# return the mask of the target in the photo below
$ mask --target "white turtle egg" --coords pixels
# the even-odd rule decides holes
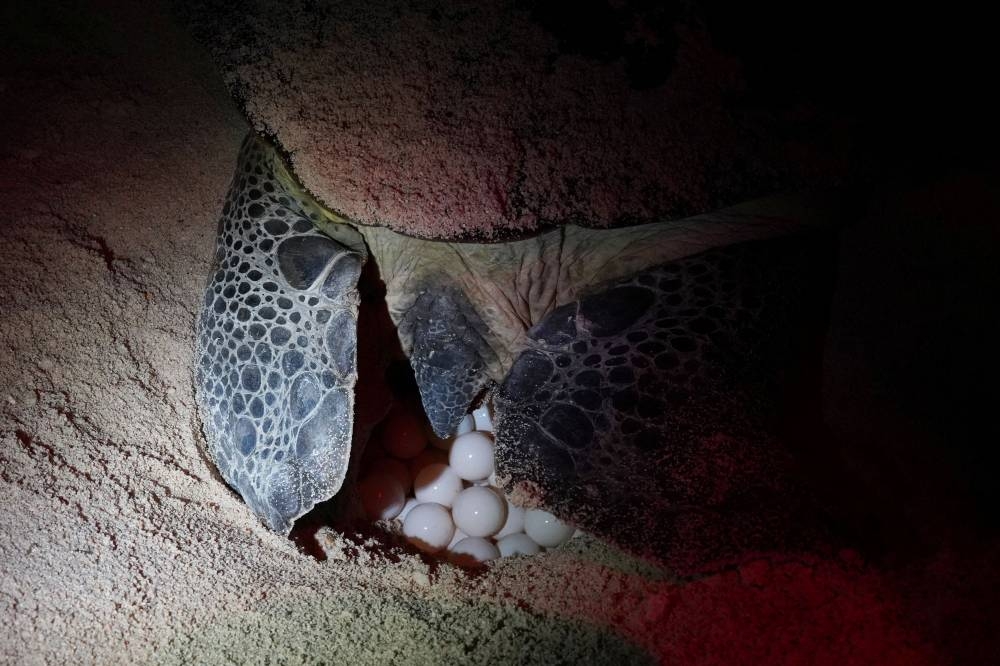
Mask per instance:
[[[494,536],[498,539],[520,532],[524,531],[524,525],[525,509],[512,504],[509,499],[504,498],[507,508],[507,518],[502,528]]]
[[[413,497],[408,497],[402,509],[396,517],[396,519],[400,521],[404,521],[410,510],[420,503]]]
[[[494,449],[491,435],[476,431],[465,434],[456,438],[452,446],[449,456],[449,462],[452,468],[462,479],[473,481],[485,479],[492,473],[494,464]]]
[[[474,410],[472,414],[475,426],[475,430],[489,432],[493,432],[493,426],[491,414],[488,407],[486,404]]]
[[[448,546],[449,550],[459,542],[465,538],[469,538],[467,534],[456,528],[452,538]]]
[[[422,422],[412,410],[403,405],[398,405],[391,410],[382,427],[383,448],[390,454],[401,459],[410,459],[418,455],[426,446],[427,440]]]
[[[526,534],[537,543],[543,547],[552,548],[562,544],[570,538],[575,531],[574,527],[561,521],[552,514],[542,510],[530,509],[525,512],[524,523],[524,529]]]
[[[540,549],[539,545],[523,532],[508,535],[498,540],[497,547],[502,557],[509,557],[519,555],[535,555],[539,553]]]
[[[462,435],[475,430],[475,424],[473,416],[467,413],[459,423],[453,436],[445,438],[441,438],[436,436],[431,436],[430,441],[433,446],[446,452],[450,450],[455,438]]]
[[[486,562],[500,557],[500,552],[496,545],[483,538],[477,537],[467,537],[450,546],[451,560],[460,566],[473,567],[479,566]]]
[[[373,474],[361,480],[358,485],[358,492],[366,514],[371,520],[387,520],[396,517],[404,507],[405,501],[405,494],[397,479],[389,474]]]
[[[443,451],[433,448],[427,448],[415,457],[409,460],[409,473],[412,478],[415,478],[423,468],[431,464],[436,463],[447,464],[448,460],[448,454]]]
[[[397,479],[403,489],[404,495],[408,493],[412,486],[412,476],[409,471],[406,464],[394,458],[382,457],[373,462],[369,470],[369,474],[388,474]]]
[[[419,504],[410,510],[403,524],[403,533],[410,542],[423,551],[430,553],[438,552],[445,548],[451,540],[455,529],[448,508],[432,502]]]
[[[463,435],[476,429],[476,424],[474,416],[471,414],[466,414],[460,422],[455,433],[455,436]]]
[[[457,527],[470,536],[475,537],[483,537],[493,535],[503,527],[506,519],[506,502],[492,489],[484,487],[470,487],[460,492],[454,500],[452,508],[452,517]]]
[[[452,468],[442,463],[432,463],[421,470],[414,481],[414,494],[419,503],[434,502],[446,507],[450,507],[454,499],[462,490],[462,481]]]

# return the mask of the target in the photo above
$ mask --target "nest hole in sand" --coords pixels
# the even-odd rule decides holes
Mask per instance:
[[[373,261],[367,262],[359,281],[358,348],[358,375],[351,460],[345,481],[339,493],[298,519],[289,536],[301,551],[323,561],[327,558],[321,534],[324,527],[335,530],[360,549],[394,562],[404,552],[419,552],[432,563],[447,561],[473,569],[492,559],[517,555],[532,555],[565,542],[577,531],[545,511],[521,508],[512,503],[498,483],[493,466],[492,410],[487,389],[477,396],[454,437],[442,439],[434,435],[422,405],[414,371],[402,349],[387,306],[385,286]],[[480,451],[461,463],[449,459],[452,446],[457,439],[466,450]],[[417,505],[422,507],[408,525],[404,520]],[[417,518],[422,513],[428,519],[423,526]],[[416,536],[417,530],[430,535],[423,538]],[[488,459],[483,468],[484,450]]]

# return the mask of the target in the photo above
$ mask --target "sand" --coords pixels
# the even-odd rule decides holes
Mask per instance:
[[[155,6],[108,2],[59,10],[37,6],[22,12],[3,42],[5,68],[0,79],[0,192],[3,238],[0,248],[0,599],[0,662],[13,664],[116,663],[644,663],[935,663],[957,645],[977,646],[988,631],[979,624],[951,625],[935,604],[965,610],[980,586],[954,572],[984,569],[994,558],[987,552],[974,561],[944,552],[894,572],[877,568],[848,550],[826,559],[766,553],[743,567],[683,583],[584,537],[544,557],[504,561],[477,574],[426,561],[410,551],[322,531],[318,537],[329,557],[319,562],[263,527],[213,470],[203,452],[192,386],[194,322],[212,250],[215,225],[245,124],[204,54]]]
[[[381,2],[250,2],[237,5],[202,0],[179,4],[226,74],[226,82],[242,100],[254,128],[276,138],[303,184],[327,207],[356,221],[426,238],[498,239],[518,236],[568,221],[586,226],[605,227],[685,217],[808,184],[841,182],[851,145],[824,115],[803,107],[792,117],[763,114],[730,102],[747,86],[740,62],[720,51],[696,20],[674,21],[685,9],[654,10],[648,3],[635,3],[619,17],[613,12],[586,29],[559,15],[550,17],[531,3],[502,0],[455,2],[388,0]],[[637,79],[639,64],[663,85]],[[603,3],[592,3],[573,12],[577,20]],[[809,129],[815,141],[800,140]]]

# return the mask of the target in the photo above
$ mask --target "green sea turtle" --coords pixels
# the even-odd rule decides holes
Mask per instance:
[[[797,511],[788,500],[784,455],[769,431],[779,362],[796,354],[797,317],[824,246],[802,229],[823,226],[831,210],[805,197],[759,197],[812,178],[820,172],[801,145],[761,140],[768,127],[744,131],[752,114],[729,106],[729,65],[699,35],[672,28],[663,77],[636,77],[620,64],[579,56],[520,5],[497,3],[356,7],[285,4],[266,22],[221,12],[206,14],[195,27],[212,48],[257,130],[245,139],[220,223],[214,274],[206,292],[198,333],[197,397],[208,445],[221,474],[270,528],[287,534],[296,518],[341,489],[351,456],[358,335],[358,283],[364,262],[374,261],[386,288],[386,301],[435,434],[448,437],[476,398],[490,390],[496,408],[497,470],[508,485],[530,488],[541,502],[582,527],[659,561],[719,560],[775,538],[772,518]],[[693,559],[680,551],[695,542],[708,545]],[[620,108],[594,108],[593,100],[619,99]],[[801,160],[788,168],[789,150]]]

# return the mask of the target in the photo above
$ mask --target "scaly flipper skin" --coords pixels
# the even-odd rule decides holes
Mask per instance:
[[[528,332],[528,344],[495,394],[498,476],[508,478],[508,488],[523,482],[544,497],[544,505],[583,528],[683,573],[735,561],[743,553],[811,539],[795,523],[803,505],[784,449],[771,432],[780,371],[795,354],[802,336],[795,323],[802,308],[812,309],[807,283],[818,266],[815,239],[795,236],[720,248],[644,270],[631,277],[613,282],[551,312]]]
[[[357,228],[320,205],[296,183],[272,146],[252,136],[246,140],[220,224],[215,274],[207,290],[198,339],[197,397],[209,448],[221,473],[270,528],[288,533],[294,520],[341,489],[350,459],[357,366],[357,283],[369,246],[386,285],[387,305],[413,369],[430,422],[441,437],[450,434],[477,395],[495,383],[504,382],[497,396],[500,469],[549,491],[548,504],[596,532],[622,542],[629,541],[604,523],[612,514],[592,511],[607,502],[638,517],[640,502],[687,501],[667,476],[648,473],[634,447],[664,443],[669,455],[696,458],[694,424],[741,425],[754,406],[754,386],[725,384],[754,365],[760,349],[731,330],[734,312],[751,321],[750,330],[779,321],[737,299],[736,286],[753,284],[758,295],[780,293],[781,279],[759,280],[782,272],[782,255],[765,252],[735,260],[724,257],[744,250],[713,250],[734,242],[776,237],[817,219],[812,204],[785,199],[757,201],[689,219],[609,231],[567,226],[531,238],[496,244],[446,243],[409,238],[381,228]],[[560,387],[533,388],[535,382],[585,382],[571,393]],[[743,443],[760,438],[753,429],[737,433]],[[695,319],[685,313],[690,301],[705,312]],[[666,276],[679,270],[691,279],[679,282]],[[591,520],[582,520],[575,511],[587,506]],[[676,459],[663,460],[667,469],[678,470]],[[676,354],[659,353],[669,343]],[[659,525],[664,540],[671,525]]]
[[[467,412],[470,404],[490,381],[486,368],[495,361],[493,351],[486,342],[489,331],[462,291],[456,288],[442,285],[435,288],[428,288],[419,293],[413,304],[396,323],[400,338],[407,341],[410,347],[410,360],[425,409],[432,427],[437,434],[443,437],[455,432],[459,423]]]
[[[527,331],[560,305],[572,302],[600,284],[631,276],[651,267],[713,248],[743,241],[778,236],[800,227],[827,224],[829,213],[822,203],[805,199],[777,198],[759,200],[693,218],[603,231],[568,225],[527,239],[493,244],[438,242],[405,237],[384,228],[364,228],[364,234],[386,286],[389,311],[398,328],[401,343],[414,369],[424,406],[437,435],[451,434],[470,404],[484,387],[501,382],[520,353],[527,347]],[[324,231],[337,234],[343,224],[323,224]]]
[[[314,226],[326,215],[294,182],[271,147],[251,135],[244,143],[219,226],[215,272],[206,291],[198,333],[197,400],[209,449],[223,478],[236,489],[266,525],[287,534],[296,518],[337,492],[344,480],[350,455],[356,373],[357,283],[365,257],[362,241],[345,227],[336,241],[318,232]]]

